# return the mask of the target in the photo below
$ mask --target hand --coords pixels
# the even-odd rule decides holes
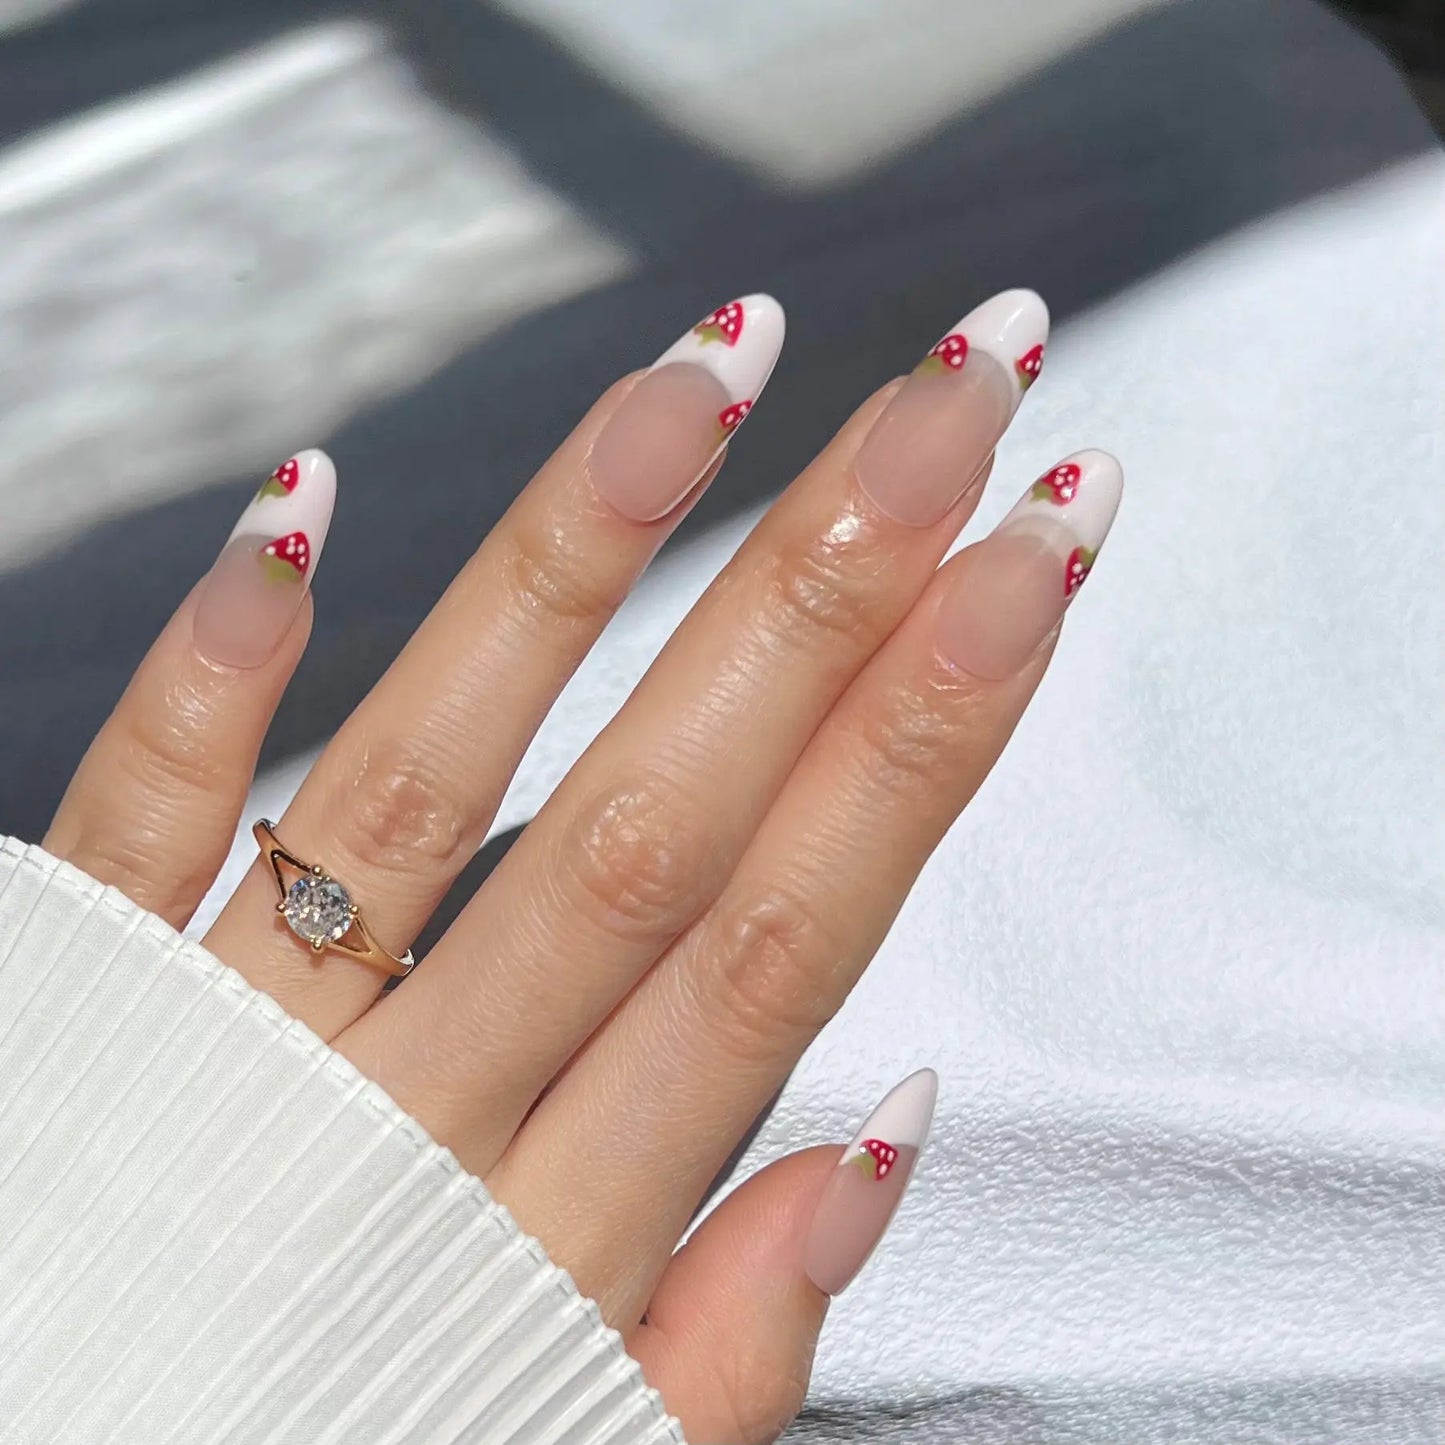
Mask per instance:
[[[967,316],[910,375],[869,398],[761,521],[636,688],[414,975],[384,997],[385,970],[332,947],[315,953],[277,912],[276,878],[259,859],[206,937],[212,951],[333,1044],[455,1152],[600,1305],[693,1439],[770,1440],[799,1406],[827,1301],[861,1266],[901,1195],[932,1110],[932,1075],[910,1079],[840,1163],[836,1145],[782,1159],[732,1194],[678,1254],[674,1250],[711,1179],[869,962],[923,864],[993,765],[1048,664],[1060,621],[1114,517],[1121,474],[1103,452],[1081,452],[1045,473],[991,536],[938,565],[979,499],[996,443],[1040,365],[1048,317],[1032,292],[1006,292]],[[731,433],[767,379],[783,337],[777,303],[756,295],[722,308],[647,370],[613,385],[531,483],[319,759],[275,831],[288,850],[343,882],[373,937],[400,955],[481,843],[528,739],[635,579],[719,466]],[[235,832],[264,731],[310,631],[310,592],[336,490],[330,462],[309,451],[265,483],[214,567],[178,609],[85,758],[56,816],[46,846],[181,927],[212,882]]]

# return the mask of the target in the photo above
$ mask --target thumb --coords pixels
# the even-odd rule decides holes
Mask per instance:
[[[927,1135],[937,1091],[937,1076],[925,1069],[903,1081],[875,1109],[841,1156],[835,1146],[805,1150],[773,1163],[733,1192],[702,1224],[664,1272],[644,1319],[627,1346],[690,1440],[702,1445],[765,1445],[780,1435],[802,1406],[829,1298],[850,1283],[883,1235],[903,1195]]]

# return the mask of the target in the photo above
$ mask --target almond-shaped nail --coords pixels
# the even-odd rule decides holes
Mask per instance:
[[[694,326],[662,354],[621,403],[594,442],[589,461],[591,479],[601,498],[630,521],[651,522],[667,515],[689,494],[754,404],[772,372],[784,341],[785,323],[782,307],[770,296],[755,293],[726,303]]]
[[[243,668],[259,667],[272,657],[295,619],[319,560],[334,506],[337,474],[327,454],[311,448],[286,461],[262,483],[202,585],[193,617],[193,636],[198,652],[218,664]]]
[[[844,1151],[822,1192],[804,1248],[804,1271],[812,1282],[829,1295],[839,1294],[859,1273],[886,1231],[902,1199],[929,1133],[939,1082],[933,1069],[922,1069],[902,1081],[879,1104]]]
[[[903,524],[924,527],[940,521],[968,490],[1008,426],[1024,394],[1041,370],[1049,326],[1048,308],[1035,292],[1020,288],[996,295],[967,315],[937,343],[906,380],[874,424],[859,451],[855,467],[859,485],[878,509]]]
[[[960,554],[954,577],[942,598],[937,617],[938,648],[944,657],[965,672],[984,679],[1001,680],[1016,674],[1053,630],[1089,572],[1111,526],[1121,498],[1123,478],[1119,463],[1106,452],[1091,450],[1073,453],[1041,476],[987,538]]]

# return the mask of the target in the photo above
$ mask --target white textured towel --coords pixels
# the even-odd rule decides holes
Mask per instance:
[[[1438,1445],[1445,1437],[1445,266],[1445,160],[1435,157],[1231,238],[1062,330],[995,471],[978,526],[997,519],[1022,481],[1081,444],[1116,448],[1128,476],[1120,519],[1067,626],[1049,679],[996,773],[933,862],[863,985],[793,1079],[749,1163],[848,1127],[885,1083],[926,1062],[943,1075],[935,1142],[882,1254],[829,1318],[813,1398],[839,1406],[800,1439],[874,1439],[955,1445]]]
[[[3,839],[0,849],[0,1433],[4,1445],[283,1445],[446,1445],[680,1445],[682,1437],[598,1313],[470,1175],[347,1062],[200,948],[110,890],[37,850]]]

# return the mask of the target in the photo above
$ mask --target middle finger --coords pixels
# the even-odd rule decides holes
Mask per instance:
[[[838,696],[910,608],[976,503],[987,462],[1034,372],[1047,331],[1047,311],[1032,291],[996,296],[961,321],[907,380],[869,400],[771,511],[680,628],[620,714],[589,749],[410,983],[349,1029],[337,1045],[476,1170],[488,1169],[550,1078],[665,949],[716,898],[799,754]]]

